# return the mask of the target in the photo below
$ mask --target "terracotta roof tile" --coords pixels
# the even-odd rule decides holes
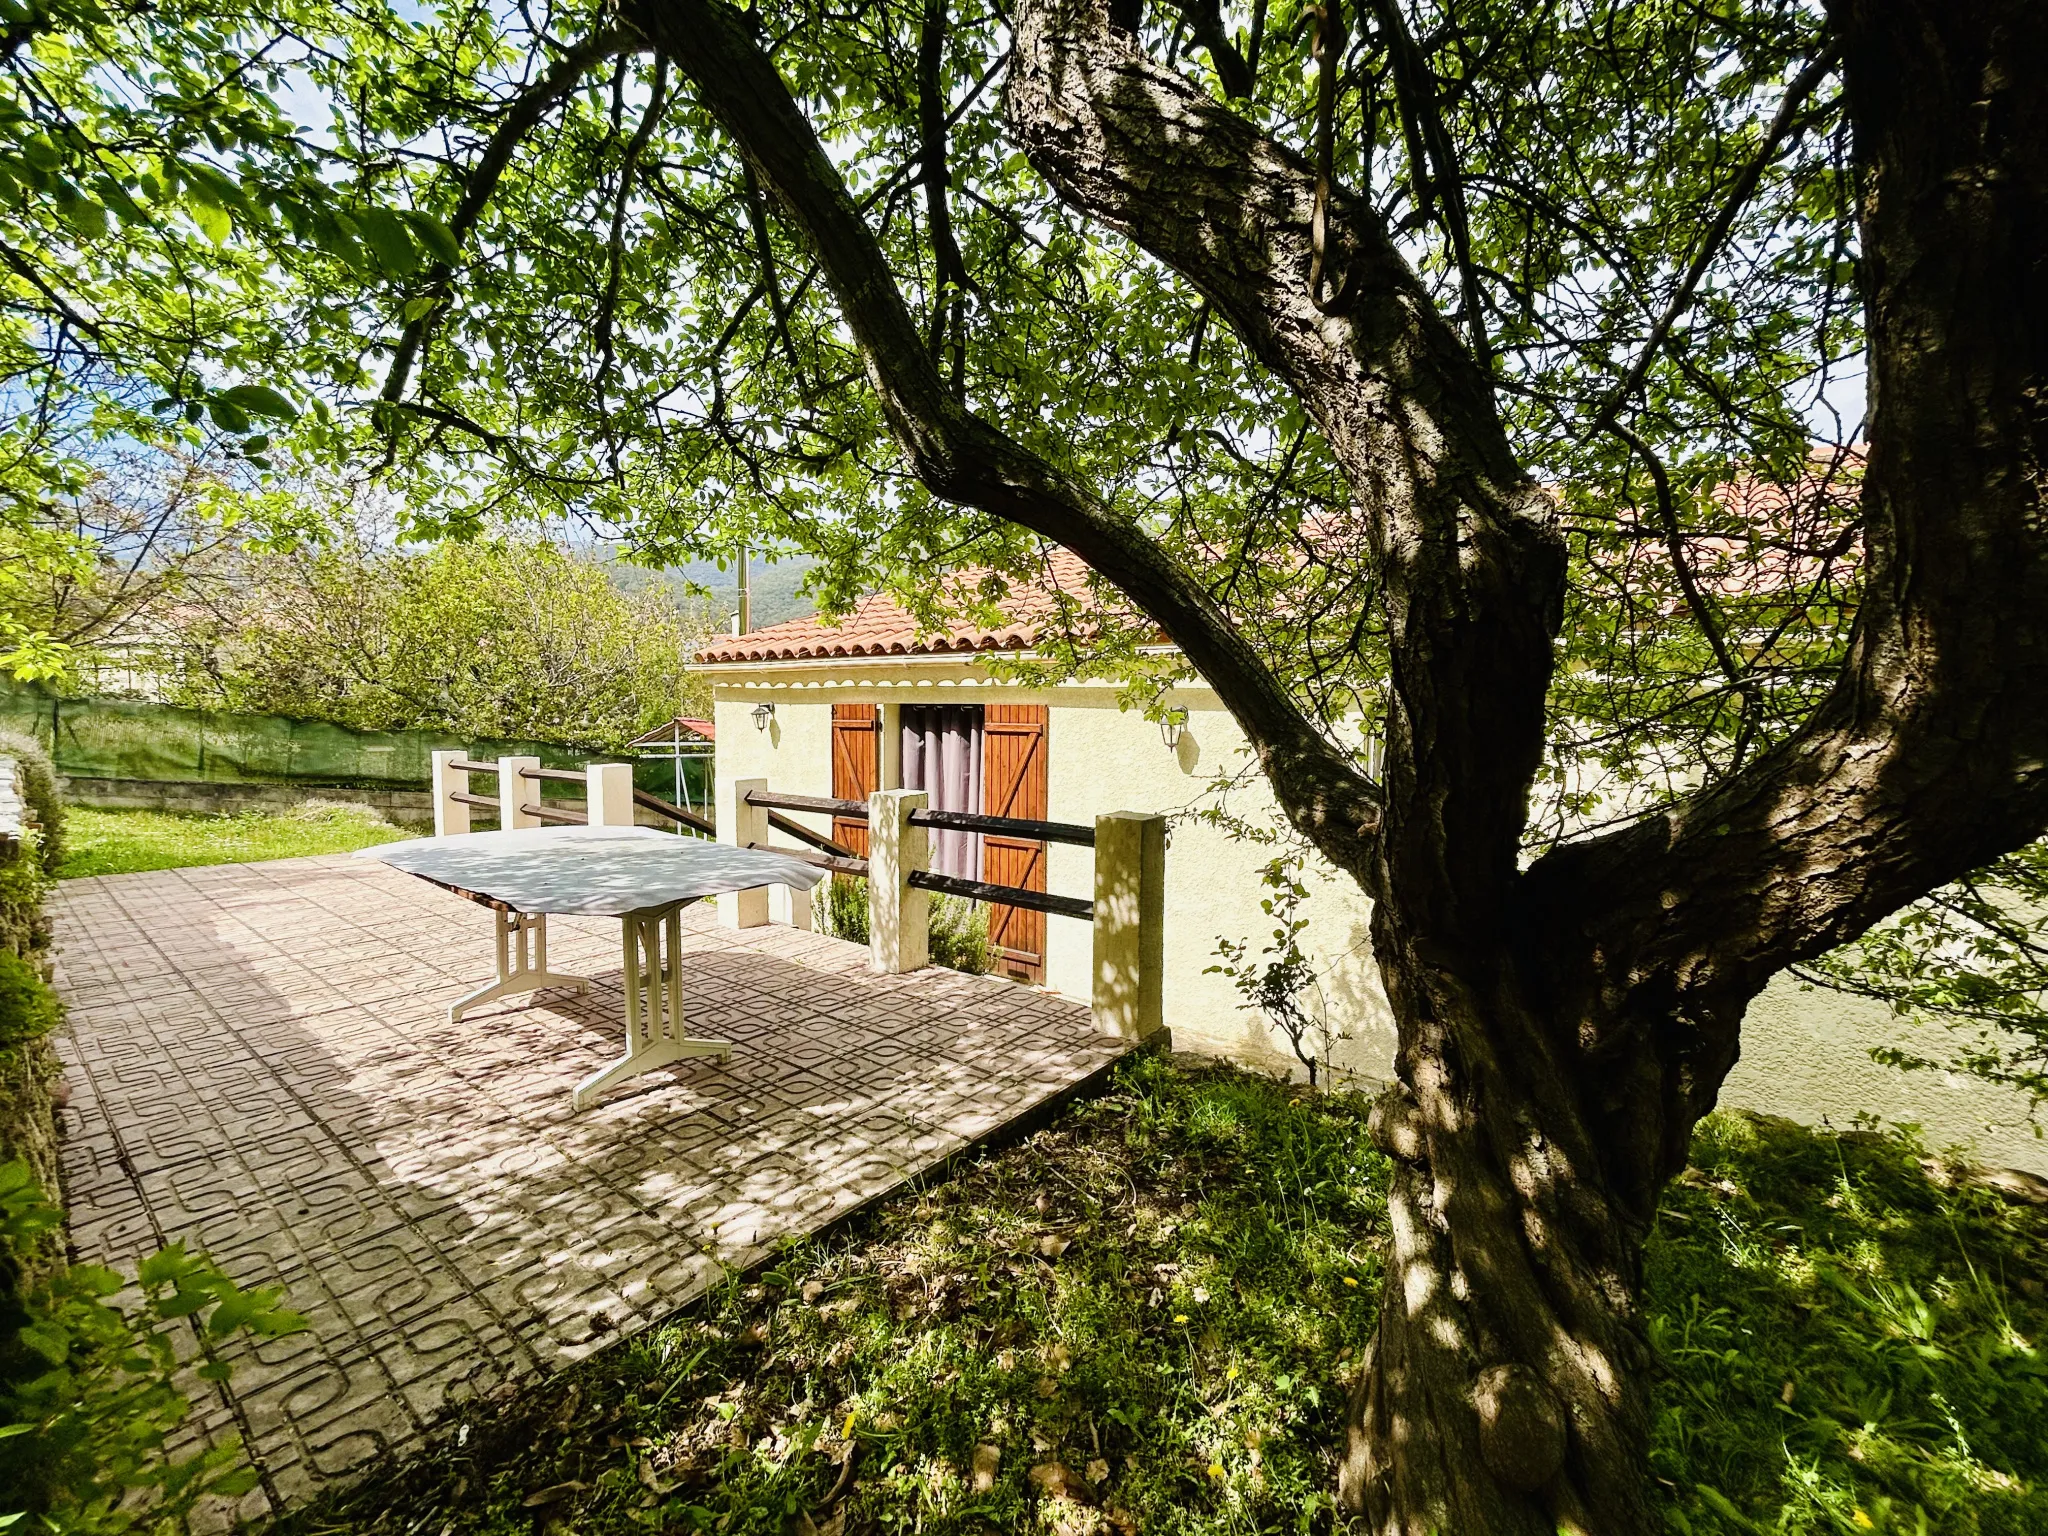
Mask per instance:
[[[1089,570],[1079,557],[1061,549],[1050,556],[1046,579],[1035,583],[1012,582],[1005,604],[1011,622],[994,628],[962,624],[937,632],[921,631],[914,617],[891,595],[878,594],[862,599],[850,613],[834,623],[815,617],[787,621],[738,636],[717,638],[700,649],[695,659],[700,663],[952,654],[1028,649],[1036,643],[1042,624],[1056,613],[1059,593],[1087,601]],[[955,585],[970,589],[986,572],[979,569],[960,572]]]

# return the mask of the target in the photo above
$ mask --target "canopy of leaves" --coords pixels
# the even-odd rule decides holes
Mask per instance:
[[[505,510],[558,510],[609,525],[654,560],[762,545],[813,554],[828,606],[881,582],[932,608],[934,567],[983,563],[1028,576],[1039,553],[1017,530],[937,505],[901,473],[846,332],[809,256],[779,226],[748,170],[689,95],[601,7],[103,6],[60,0],[19,14],[0,71],[14,387],[49,402],[36,441],[47,456],[91,412],[91,431],[253,434],[259,457],[302,400],[299,446],[385,467],[429,527],[466,530]],[[1812,7],[1787,1],[1384,4],[1356,18],[1338,77],[1334,171],[1381,207],[1439,297],[1491,361],[1525,458],[1562,489],[1580,555],[1558,750],[1632,768],[1652,749],[1722,769],[1801,714],[1841,632],[1846,519],[1756,517],[1711,493],[1741,475],[1813,499],[1807,439],[1831,372],[1859,348],[1842,116]],[[750,14],[866,211],[960,395],[1196,565],[1236,619],[1263,633],[1313,710],[1329,720],[1375,706],[1373,552],[1315,431],[1184,282],[1059,204],[1005,138],[999,94],[1009,34],[1000,5],[872,3],[838,10],[795,0]],[[1305,147],[1314,135],[1310,8],[1264,1],[1223,21],[1256,86],[1238,108]],[[1155,55],[1221,84],[1184,17],[1161,7],[1142,34]],[[1085,664],[1132,673],[1147,625],[1093,629]],[[1672,562],[1713,539],[1730,579],[1680,583]]]
[[[354,543],[246,558],[231,579],[215,583],[165,636],[159,660],[173,703],[327,721],[367,730],[431,729],[473,736],[549,740],[612,748],[679,714],[703,714],[709,690],[684,667],[703,637],[701,621],[660,588],[628,596],[613,584],[603,563],[539,541],[443,543],[419,551],[367,548]]]

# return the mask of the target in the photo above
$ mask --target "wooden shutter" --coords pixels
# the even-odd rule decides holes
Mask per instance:
[[[831,729],[832,797],[865,801],[880,785],[880,711],[877,705],[839,704],[832,705]],[[868,857],[869,843],[867,821],[834,816],[830,837],[862,858]]]
[[[984,717],[984,811],[988,815],[1048,820],[1048,711],[1045,706],[988,705]],[[1046,913],[994,904],[990,906],[990,933],[1000,971],[1023,980],[1043,982]],[[984,879],[991,883],[1039,891],[1046,890],[1046,844],[1037,841],[991,835],[984,836]]]

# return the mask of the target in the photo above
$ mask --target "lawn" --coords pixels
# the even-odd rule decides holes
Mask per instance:
[[[1047,1129],[889,1199],[827,1238],[787,1248],[763,1274],[736,1277],[696,1309],[563,1373],[472,1406],[449,1424],[438,1445],[287,1519],[283,1532],[566,1533],[1060,1532],[1233,1533],[1333,1530],[1326,1490],[1345,1396],[1376,1306],[1383,1164],[1366,1142],[1363,1099],[1314,1093],[1212,1063],[1148,1057],[1121,1067],[1108,1092],[1071,1106]],[[2048,1533],[2048,1214],[1927,1168],[1910,1137],[1813,1133],[1784,1123],[1716,1115],[1697,1136],[1695,1164],[1666,1199],[1648,1269],[1657,1375],[1653,1467],[1666,1524],[1677,1532]]]
[[[57,875],[60,879],[345,852],[410,835],[365,806],[310,801],[286,811],[213,815],[66,807],[64,822],[65,857]]]

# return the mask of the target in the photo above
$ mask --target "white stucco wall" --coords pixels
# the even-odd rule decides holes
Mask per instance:
[[[1723,1087],[1721,1103],[1847,1129],[1866,1113],[1886,1122],[1918,1124],[1931,1150],[1967,1145],[1979,1161],[2048,1174],[2048,1141],[2034,1135],[2023,1097],[1960,1074],[1930,1071],[1905,1072],[1870,1059],[1870,1048],[1892,1042],[1936,1060],[1946,1055],[1952,1042],[1940,1026],[1904,1024],[1879,1003],[1804,984],[1789,974],[1780,974],[1751,1006],[1743,1027],[1740,1060]]]
[[[1179,750],[1168,751],[1155,724],[1117,709],[1114,688],[1074,685],[1036,692],[990,682],[971,666],[931,659],[711,668],[718,738],[716,780],[720,797],[735,778],[765,777],[779,790],[822,795],[831,792],[830,708],[833,703],[1041,703],[1048,706],[1049,818],[1084,823],[1113,810],[1159,811],[1174,817],[1167,859],[1165,1017],[1177,1044],[1277,1068],[1291,1065],[1284,1040],[1241,1008],[1227,976],[1207,974],[1219,936],[1261,944],[1270,931],[1257,872],[1272,854],[1192,815],[1219,802],[1218,780],[1242,769],[1246,749],[1235,725],[1208,689],[1179,685],[1173,702],[1189,713]],[[1722,1092],[1723,1103],[1846,1127],[1861,1113],[1920,1124],[1931,1146],[1969,1145],[1980,1159],[2048,1173],[2048,1142],[2034,1136],[2020,1098],[1950,1074],[1900,1072],[1870,1060],[1868,1050],[1908,1030],[1875,1004],[1804,986],[1781,976],[1753,1006],[1744,1029],[1741,1061]],[[1370,905],[1351,883],[1326,868],[1310,870],[1304,949],[1317,961],[1330,1011],[1350,1034],[1334,1055],[1339,1067],[1369,1081],[1389,1076],[1394,1042],[1391,1019],[1371,961],[1367,927]],[[1055,990],[1085,1000],[1090,992],[1090,936],[1085,924],[1051,915],[1047,920],[1047,983]],[[1049,889],[1084,898],[1092,895],[1092,859],[1088,849],[1054,844],[1049,849]],[[1222,799],[1235,818],[1270,823],[1274,806],[1263,780],[1250,774]],[[757,732],[750,711],[768,698],[777,706],[771,729]],[[1907,1036],[1920,1048],[1938,1044],[1915,1032]]]
[[[1263,779],[1255,775],[1222,794],[1218,778],[1239,776],[1248,758],[1242,735],[1212,692],[1183,684],[1174,689],[1173,702],[1189,716],[1177,751],[1166,748],[1158,726],[1136,712],[1119,712],[1114,688],[1067,687],[1044,697],[1049,708],[1049,814],[1056,820],[1085,823],[1117,809],[1167,813],[1172,817],[1167,862],[1164,1014],[1178,1044],[1277,1065],[1294,1065],[1287,1041],[1243,1008],[1229,977],[1207,972],[1216,963],[1219,937],[1261,946],[1275,924],[1259,907],[1265,892],[1257,873],[1274,851],[1239,839],[1194,814],[1224,804],[1233,816],[1259,826],[1272,823],[1276,809]],[[1318,860],[1310,872],[1303,949],[1317,961],[1330,1014],[1351,1036],[1332,1053],[1339,1066],[1380,1081],[1389,1075],[1393,1044],[1390,1017],[1370,959],[1367,898]],[[1049,918],[1047,981],[1056,991],[1087,997],[1092,963],[1086,926]],[[1092,859],[1085,847],[1051,846],[1048,887],[1060,894],[1091,895]]]

